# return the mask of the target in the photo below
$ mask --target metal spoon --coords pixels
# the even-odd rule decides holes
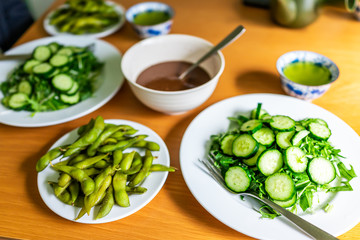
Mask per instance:
[[[219,43],[215,46],[208,52],[203,56],[196,62],[192,65],[177,78],[181,80],[182,80],[201,63],[209,57],[226,46],[234,41],[242,35],[246,30],[242,25],[240,25],[236,28]]]

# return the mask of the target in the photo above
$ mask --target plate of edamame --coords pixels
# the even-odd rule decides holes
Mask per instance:
[[[56,183],[60,184],[60,171],[56,171],[61,169],[59,162],[65,162],[69,159],[68,162],[75,158],[65,158],[64,154],[42,167],[40,172],[37,165],[38,175],[37,183],[40,195],[47,206],[56,214],[64,218],[75,222],[93,224],[103,223],[115,221],[126,217],[138,211],[146,205],[158,194],[165,182],[169,171],[161,170],[150,170],[145,179],[135,186],[147,190],[140,193],[126,189],[130,205],[121,207],[114,196],[115,202],[109,212],[101,217],[99,217],[101,210],[103,201],[99,201],[99,204],[92,206],[88,214],[85,213],[81,214],[86,203],[84,200],[81,207],[75,201],[71,204],[63,202],[63,199],[56,195],[55,189],[53,184]],[[141,124],[126,120],[113,119],[111,120],[105,120],[105,124],[104,133],[109,126],[109,129],[115,126],[130,126],[137,131],[132,137],[142,136],[146,136],[146,141],[156,143],[158,148],[154,150],[137,146],[131,145],[132,147],[121,149],[123,155],[122,160],[127,158],[124,156],[129,156],[134,152],[143,158],[143,166],[145,163],[147,154],[151,153],[153,157],[152,166],[170,166],[170,156],[166,145],[159,135],[149,128]],[[50,149],[58,148],[60,146],[68,146],[76,142],[77,139],[80,139],[79,130],[81,127],[66,134],[54,143]],[[117,172],[122,170],[117,167],[111,183],[107,188],[111,185],[114,189],[114,195],[116,194],[114,182]],[[115,159],[115,152],[108,152],[107,154],[111,158]],[[131,187],[131,175],[129,173],[127,186]],[[96,166],[99,176],[104,168]],[[84,186],[79,183],[80,189]],[[71,164],[66,164],[67,168]],[[77,156],[81,155],[80,151]],[[72,182],[76,182],[73,178]],[[110,168],[113,166],[110,163]]]

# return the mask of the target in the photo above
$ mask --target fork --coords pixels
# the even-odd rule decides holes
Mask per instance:
[[[209,171],[211,176],[222,186],[231,193],[236,194],[242,196],[249,196],[258,200],[270,207],[283,216],[293,223],[303,231],[314,239],[319,240],[332,240],[339,239],[317,227],[309,222],[306,221],[300,217],[266,198],[260,198],[258,194],[254,192],[244,192],[238,193],[233,191],[226,186],[224,179],[218,168],[214,166],[213,160],[210,155],[208,159],[204,160],[198,159]]]

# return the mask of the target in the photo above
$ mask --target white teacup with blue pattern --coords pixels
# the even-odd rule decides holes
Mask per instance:
[[[159,2],[144,2],[135,5],[129,8],[126,12],[126,18],[140,38],[142,39],[161,35],[168,34],[170,31],[173,23],[174,11],[169,5]],[[137,15],[146,12],[152,12],[155,11],[159,11],[167,13],[169,15],[169,19],[167,21],[153,25],[139,25],[134,23],[134,20]]]
[[[276,64],[277,69],[280,75],[281,83],[283,90],[289,95],[303,100],[310,101],[315,99],[321,96],[329,89],[331,84],[339,77],[339,69],[333,61],[326,57],[320,54],[314,52],[308,51],[293,51],[283,54],[278,60]],[[305,85],[293,82],[284,75],[284,68],[290,64],[296,62],[312,62],[318,65],[328,68],[331,74],[331,78],[329,83],[321,85],[313,86]]]

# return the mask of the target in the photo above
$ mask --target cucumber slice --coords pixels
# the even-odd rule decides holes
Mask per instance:
[[[278,132],[276,136],[276,142],[279,147],[283,149],[285,149],[291,146],[292,146],[291,141],[292,138],[295,133],[295,131],[290,131],[288,132]]]
[[[30,59],[28,60],[27,60],[23,66],[23,70],[27,73],[31,74],[32,72],[33,67],[40,64],[41,62],[35,59]]]
[[[262,173],[266,176],[268,176],[275,173],[281,169],[283,165],[283,160],[282,153],[279,151],[275,149],[269,149],[265,151],[259,156],[259,158],[257,164],[257,166],[261,173]]]
[[[23,80],[25,81],[21,81],[18,86],[18,92],[24,93],[29,96],[30,94],[31,96],[32,91],[32,87],[29,81]]]
[[[307,129],[305,127],[299,124],[296,124],[295,127],[295,131],[297,131],[298,132]]]
[[[326,126],[320,123],[313,122],[309,124],[309,129],[311,136],[317,139],[323,140],[327,140],[331,135],[331,133],[330,129]]]
[[[277,115],[272,117],[272,121],[270,122],[270,126],[274,129],[280,131],[290,131],[294,130],[295,126],[295,121],[289,117],[288,116],[278,115]]]
[[[224,179],[225,182],[229,189],[233,190],[235,192],[243,192],[247,190],[250,185],[251,181],[251,179],[248,174],[246,170],[239,166],[233,166],[228,169],[225,174]]]
[[[257,109],[258,108],[254,109],[251,111],[251,119],[262,119],[263,116],[268,115],[269,115],[267,111],[263,109],[260,109],[258,117],[257,115],[256,117]]]
[[[68,91],[65,93],[68,95],[74,95],[79,89],[79,84],[75,81],[74,80],[72,88]]]
[[[260,129],[261,129],[262,125],[262,122],[260,120],[252,119],[247,121],[241,125],[240,130],[243,132],[254,133]]]
[[[292,198],[286,201],[271,200],[275,203],[284,208],[288,208],[293,206],[296,203],[297,199],[297,194],[294,194]]]
[[[53,54],[54,54],[58,51],[61,46],[56,42],[51,42],[53,43],[48,44],[48,46]]]
[[[65,74],[61,73],[63,74],[59,74],[52,78],[52,83],[55,88],[60,91],[65,92],[69,91],[72,87],[74,83],[74,81],[69,75]]]
[[[54,68],[48,63],[42,63],[38,65],[37,65],[32,68],[33,73],[38,75],[46,77],[47,76],[51,75],[51,74],[54,70]]]
[[[306,130],[302,130],[298,132],[297,132],[294,136],[291,141],[293,146],[300,146],[300,145],[302,141],[310,132]]]
[[[287,149],[285,152],[285,158],[287,166],[294,172],[297,173],[301,173],[306,171],[308,162],[308,158],[307,158],[305,153],[302,149],[298,147],[293,146],[288,148]]]
[[[266,191],[272,199],[280,201],[286,201],[291,199],[296,192],[295,187],[295,185],[291,177],[285,173],[275,173],[268,177],[265,181],[265,189]]]
[[[336,175],[335,168],[332,162],[322,157],[316,157],[310,161],[308,168],[308,173],[311,180],[316,183],[321,185],[330,183],[331,182],[335,179]]]
[[[57,67],[61,67],[67,65],[69,63],[69,59],[68,56],[60,54],[55,54],[57,55],[52,56],[49,61],[52,66]]]
[[[57,53],[58,54],[65,55],[69,57],[73,55],[73,50],[69,47],[64,47],[60,49]]]
[[[78,103],[80,100],[80,94],[78,91],[76,94],[71,96],[64,94],[60,94],[60,100],[65,103],[70,105]]]
[[[241,134],[234,139],[232,146],[232,151],[235,156],[244,158],[248,158],[256,154],[256,153],[258,149],[258,143],[251,135],[247,134]]]
[[[272,129],[265,127],[257,131],[252,135],[258,143],[259,143],[267,147],[272,145],[274,143],[275,139],[275,135]]]
[[[10,96],[7,103],[10,108],[15,109],[20,109],[27,105],[28,103],[29,98],[28,97],[25,93],[21,93],[20,92],[10,95]]]
[[[220,142],[220,147],[223,152],[224,153],[228,155],[233,155],[232,147],[234,139],[238,136],[234,134],[228,134],[223,137]]]
[[[266,147],[260,144],[259,143],[259,147],[256,153],[253,157],[247,159],[243,159],[243,161],[246,165],[251,166],[256,166],[257,162],[258,159],[262,152],[266,150]]]
[[[43,62],[49,59],[52,53],[50,48],[47,46],[39,46],[35,48],[33,52],[33,58],[41,62]]]

